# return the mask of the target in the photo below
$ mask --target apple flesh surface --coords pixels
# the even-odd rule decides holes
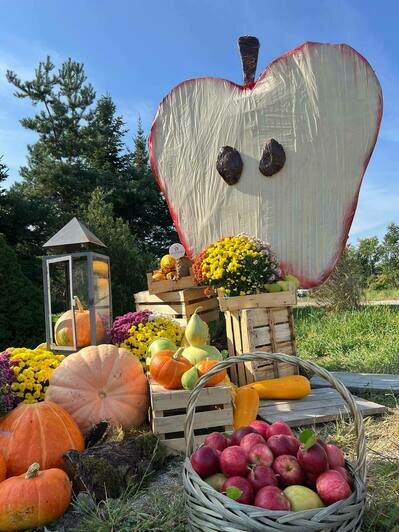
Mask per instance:
[[[256,465],[250,472],[247,477],[256,491],[268,485],[278,486],[278,481],[276,476],[272,468],[261,465]]]
[[[246,427],[242,427],[233,431],[233,432],[230,437],[231,443],[231,445],[240,445],[241,439],[248,434],[252,433],[256,433],[255,429],[251,427],[247,426]]]
[[[300,485],[292,485],[285,488],[284,493],[288,499],[290,503],[291,507],[291,511],[297,512],[306,510],[320,508],[324,507],[324,502],[320,499],[319,495],[312,490],[304,486]]]
[[[297,458],[299,463],[303,469],[307,472],[314,474],[319,474],[328,469],[328,461],[326,452],[320,444],[316,443],[313,446],[306,450],[300,447],[297,453]]]
[[[245,504],[252,504],[254,499],[254,489],[250,481],[240,476],[234,476],[227,479],[224,483],[222,487],[222,492],[226,492],[229,487],[233,487],[237,488],[242,492],[239,498],[233,500],[237,502]]]
[[[264,444],[266,443],[264,438],[258,433],[251,433],[246,435],[241,439],[240,443],[240,447],[245,451],[248,456],[252,448],[259,444]]]
[[[273,464],[274,456],[267,444],[256,444],[250,451],[248,457],[250,464],[257,464],[262,465],[267,467]]]
[[[227,477],[240,476],[244,477],[248,474],[247,456],[244,450],[239,446],[235,446],[233,445],[223,450],[221,454],[219,459],[220,463],[220,468],[223,474]]]
[[[282,434],[278,434],[272,436],[268,438],[267,444],[275,456],[284,455],[291,455],[296,456],[300,445],[299,441],[295,437]]]
[[[317,479],[316,484],[317,492],[325,504],[329,505],[349,497],[351,493],[351,489],[348,483],[340,472],[334,470],[324,471]]]
[[[226,438],[222,433],[218,432],[213,432],[206,436],[204,440],[204,445],[212,448],[219,451],[223,451],[228,445],[228,442]]]
[[[334,468],[338,466],[343,467],[345,466],[345,459],[343,453],[340,448],[333,444],[326,444],[325,449],[327,456],[328,461],[330,468]]]
[[[283,434],[289,436],[295,437],[295,436],[292,430],[285,422],[281,421],[277,421],[275,422],[269,426],[269,433],[268,437],[270,438],[271,436]]]
[[[196,450],[192,455],[190,460],[192,466],[194,470],[201,478],[205,478],[219,472],[219,459],[216,451],[209,447],[203,446]]]
[[[251,86],[242,86],[217,78],[192,79],[179,84],[164,98],[157,111],[151,130],[149,145],[151,166],[161,189],[167,199],[170,211],[181,240],[190,258],[194,258],[208,245],[226,236],[245,233],[270,243],[284,269],[297,277],[304,288],[321,284],[333,269],[342,252],[356,208],[360,185],[377,138],[382,112],[382,94],[378,79],[367,61],[351,47],[341,44],[306,43],[272,62]],[[222,146],[232,146],[240,153],[243,163],[240,181],[234,186],[228,185],[217,172],[216,164],[218,152]],[[259,172],[260,157],[266,142],[272,138],[282,144],[286,154],[285,166],[269,179]]]
[[[282,490],[275,486],[265,486],[258,491],[255,497],[254,505],[258,507],[270,510],[290,511],[291,509],[290,503],[288,499],[284,494]]]
[[[249,427],[255,429],[266,441],[269,436],[269,429],[270,425],[266,422],[259,420],[255,420],[255,421],[250,422]]]
[[[204,479],[206,483],[208,483],[211,487],[217,491],[222,491],[222,487],[227,478],[226,476],[221,473],[217,473],[213,475]]]
[[[306,478],[303,470],[294,456],[290,455],[281,455],[276,457],[273,463],[272,467],[279,479],[279,482],[284,486],[295,485],[304,483]]]

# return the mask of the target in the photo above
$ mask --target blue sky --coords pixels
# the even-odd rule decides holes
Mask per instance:
[[[399,5],[396,1],[290,0],[148,0],[20,0],[16,2],[2,2],[0,44],[0,152],[10,169],[9,184],[18,179],[18,169],[25,161],[27,144],[35,141],[35,135],[23,129],[18,120],[33,112],[29,102],[14,98],[12,88],[5,79],[5,71],[12,68],[24,79],[30,79],[37,64],[49,54],[57,65],[69,57],[84,63],[89,80],[94,86],[98,95],[110,93],[133,134],[139,113],[147,132],[159,102],[170,89],[184,79],[201,76],[215,76],[241,82],[241,67],[236,41],[241,34],[254,34],[261,40],[258,72],[276,57],[305,41],[343,42],[351,45],[366,57],[378,75],[384,94],[384,115],[378,142],[364,179],[357,213],[351,231],[351,241],[375,234],[381,236],[390,221],[399,222],[399,51],[397,21],[399,14]],[[131,135],[125,141],[131,144]]]

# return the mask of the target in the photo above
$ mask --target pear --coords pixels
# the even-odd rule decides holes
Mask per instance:
[[[283,291],[289,291],[290,289],[290,285],[289,281],[281,280],[276,283],[281,287],[282,292]]]
[[[186,390],[193,390],[199,379],[199,377],[198,372],[196,367],[192,367],[183,374],[181,378],[182,387]]]
[[[182,354],[192,365],[194,365],[200,362],[205,359],[209,359],[222,360],[222,356],[218,349],[213,346],[207,345],[200,346],[192,346],[185,348]]]
[[[286,281],[291,285],[290,288],[297,289],[300,287],[300,283],[298,279],[293,275],[291,274],[286,274],[283,280]]]
[[[292,485],[287,487],[284,491],[284,493],[289,500],[291,505],[291,510],[295,512],[300,511],[324,507],[324,504],[317,493],[310,489],[304,486],[300,485]]]
[[[266,291],[271,293],[278,292],[282,291],[282,287],[277,283],[273,283],[269,284],[265,284],[264,287],[266,290]]]
[[[190,318],[185,330],[185,338],[191,346],[201,346],[207,343],[209,338],[209,331],[207,323],[204,322],[197,313],[203,307],[198,307]]]

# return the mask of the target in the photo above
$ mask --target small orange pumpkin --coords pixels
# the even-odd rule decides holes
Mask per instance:
[[[196,366],[198,371],[199,377],[202,377],[205,373],[216,365],[220,361],[211,359],[206,359],[199,362]],[[211,387],[216,385],[223,381],[227,377],[227,373],[225,369],[223,369],[215,375],[210,378],[207,382],[206,387]]]
[[[78,348],[82,348],[91,344],[90,314],[89,310],[85,310],[78,297],[76,297],[75,301],[78,308],[77,311],[68,310],[60,316],[55,325],[54,329],[55,341],[58,346],[73,346],[73,312],[75,313],[76,333],[76,343]],[[104,324],[99,314],[96,313],[96,340],[98,344],[104,340],[105,332]]]
[[[0,484],[6,477],[6,471],[7,469],[6,465],[6,461],[2,453],[0,451]]]
[[[41,471],[38,463],[33,463],[28,469],[26,473],[18,476],[11,477],[0,484],[0,530],[5,532],[40,527],[55,520],[64,514],[71,502],[71,483],[66,473],[60,469],[53,468]]]
[[[141,365],[137,359],[128,350],[109,344],[104,344],[99,346],[90,346],[68,356],[52,373],[46,393],[46,400],[52,401],[60,405],[71,414],[82,431],[85,432],[104,419],[112,424],[127,427],[137,426],[143,423],[147,415],[148,407],[148,383]]]
[[[71,449],[84,450],[84,440],[81,431],[69,413],[60,406],[50,402],[45,401],[32,404],[21,403],[0,420],[0,446],[7,464],[7,476],[15,476],[24,473],[33,462],[41,463],[44,469],[61,466],[63,453]]]
[[[181,348],[175,352],[171,350],[161,350],[152,357],[150,365],[150,373],[153,380],[167,389],[182,389],[181,378],[184,373],[192,367],[191,363],[185,358],[181,354],[184,348]]]

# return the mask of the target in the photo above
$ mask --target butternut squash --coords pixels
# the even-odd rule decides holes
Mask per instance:
[[[259,407],[259,397],[258,393],[255,389],[248,387],[242,387],[237,389],[234,399],[234,410],[233,427],[236,429],[247,425],[256,419]]]
[[[300,375],[293,375],[274,379],[272,379],[259,381],[243,386],[242,389],[246,389],[250,388],[257,391],[260,399],[300,399],[308,395],[311,389],[309,380],[305,377]]]

